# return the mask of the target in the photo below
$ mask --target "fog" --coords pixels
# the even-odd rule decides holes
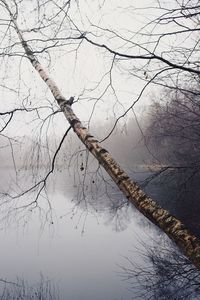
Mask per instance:
[[[70,110],[68,99],[74,95],[74,102],[69,104],[86,129],[105,147],[133,180],[154,200],[182,221],[196,236],[200,237],[199,212],[199,138],[199,40],[198,33],[199,17],[197,1],[119,1],[78,1],[52,0],[46,1],[0,0],[0,36],[1,44],[0,95],[0,158],[1,162],[0,177],[0,235],[2,241],[0,263],[0,298],[4,300],[12,299],[81,300],[184,299],[198,299],[200,282],[198,272],[176,248],[169,238],[141,215],[119,190],[108,175],[80,141],[74,133],[78,119],[74,116],[72,123],[68,114]],[[60,105],[64,98],[67,118],[72,126],[71,130]],[[45,68],[55,82],[45,75]]]

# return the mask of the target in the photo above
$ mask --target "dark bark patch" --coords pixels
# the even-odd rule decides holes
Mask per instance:
[[[88,133],[85,137],[85,141],[86,141],[90,138],[93,138],[93,136],[89,134]]]
[[[70,124],[72,127],[73,129],[77,123],[80,123],[80,121],[76,119],[72,119],[71,121],[70,119]]]
[[[109,152],[105,149],[104,148],[100,149],[100,151],[98,153],[99,156],[101,156],[101,155]]]

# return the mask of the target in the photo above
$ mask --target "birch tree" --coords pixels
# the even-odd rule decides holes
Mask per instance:
[[[12,126],[13,117],[18,113],[34,114],[31,122],[40,121],[40,131],[48,127],[50,118],[62,112],[69,124],[51,160],[51,168],[42,179],[37,179],[34,185],[24,189],[19,193],[2,193],[3,197],[8,197],[9,201],[18,200],[27,192],[36,191],[36,198],[28,205],[33,207],[38,205],[38,200],[46,186],[48,178],[54,169],[56,157],[71,128],[88,150],[105,170],[130,202],[145,216],[165,232],[177,245],[196,267],[200,268],[200,242],[181,222],[161,207],[152,199],[144,193],[141,189],[116,162],[104,147],[88,130],[87,126],[80,121],[73,109],[78,102],[84,108],[84,102],[91,103],[87,117],[90,125],[100,110],[105,110],[109,108],[114,116],[113,126],[103,140],[110,138],[118,122],[132,112],[137,104],[146,95],[150,86],[160,87],[164,85],[171,89],[180,88],[182,81],[192,77],[197,80],[200,74],[198,58],[199,6],[197,1],[167,3],[160,1],[140,7],[134,7],[129,0],[122,6],[120,2],[95,1],[91,3],[75,1],[35,1],[31,2],[14,0],[12,1],[0,0],[2,13],[1,26],[2,37],[1,46],[2,69],[4,73],[1,85],[2,89],[14,94],[14,104],[18,97],[18,106],[12,107],[12,100],[1,113],[2,121],[1,138],[7,141],[4,147],[10,146],[14,166],[15,162],[14,143],[18,143],[19,139],[9,136],[8,128]],[[73,53],[73,72],[69,71],[71,67],[70,63],[63,60],[66,76],[61,72],[62,66],[55,72],[54,67],[59,56],[67,56]],[[37,89],[33,91],[33,82],[28,77],[43,81],[46,86],[46,100],[42,94],[37,96]],[[73,79],[82,85],[72,92],[68,86],[69,74],[73,74]],[[83,75],[77,80],[77,70],[89,67],[91,78],[87,79]],[[55,80],[64,86],[61,91],[45,69],[49,68],[56,76]],[[16,77],[18,73],[18,86],[11,83],[11,79]],[[93,64],[92,56],[98,56],[97,65]],[[38,97],[37,105],[33,105],[32,101]],[[134,22],[134,16],[138,16],[138,22]],[[26,93],[21,92],[26,86]],[[186,46],[183,44],[188,40]],[[85,62],[80,63],[84,58]],[[143,13],[148,10],[148,14]]]

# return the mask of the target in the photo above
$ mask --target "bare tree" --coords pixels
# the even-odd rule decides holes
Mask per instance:
[[[139,188],[119,166],[108,152],[85,127],[95,121],[95,113],[101,110],[111,109],[115,119],[113,127],[102,140],[110,137],[118,122],[128,114],[147,91],[150,85],[161,86],[165,85],[172,89],[189,76],[195,79],[200,75],[198,57],[199,6],[197,1],[191,1],[180,4],[177,0],[172,4],[163,4],[157,0],[153,6],[146,6],[142,8],[136,8],[129,4],[122,7],[120,2],[116,2],[115,6],[106,2],[94,1],[93,6],[89,9],[87,2],[71,1],[33,1],[31,7],[27,7],[25,1],[11,1],[1,0],[2,19],[0,24],[2,29],[2,46],[1,51],[3,76],[2,81],[2,88],[13,94],[1,114],[2,121],[1,137],[4,142],[3,147],[10,147],[11,155],[17,178],[18,174],[15,152],[16,144],[20,142],[19,138],[10,136],[8,129],[15,125],[12,120],[19,113],[32,114],[32,119],[26,122],[39,128],[38,140],[32,154],[35,161],[32,165],[37,172],[33,173],[35,181],[30,187],[20,187],[21,191],[14,192],[10,191],[2,192],[4,199],[2,203],[16,202],[28,192],[36,191],[36,196],[28,203],[21,204],[20,209],[37,207],[39,198],[46,189],[47,179],[54,170],[56,157],[71,127],[79,138],[110,176],[127,198],[131,202],[149,219],[167,233],[196,266],[200,267],[200,241],[188,231],[182,223],[159,206]],[[79,79],[84,81],[80,88],[67,100],[42,66],[46,63],[53,73],[58,56],[63,54],[68,55],[74,53],[74,61],[73,72],[75,81],[77,64],[84,68],[92,62],[90,69],[91,80]],[[106,14],[106,8],[110,12],[127,13],[126,17],[132,19],[134,15],[142,14],[138,23],[146,21],[145,25],[139,27],[137,22],[136,30],[112,28],[109,24],[109,18],[104,20],[104,26],[102,20]],[[64,125],[63,136],[57,146],[51,151],[48,136],[52,117],[57,117],[57,127],[61,122],[61,110],[71,126],[67,130]],[[92,99],[86,124],[82,124],[72,109],[78,103],[88,102]],[[46,84],[45,93],[36,91],[32,89],[36,75],[30,68],[31,64]],[[37,177],[40,166],[43,146],[46,150],[44,158],[51,167],[41,179]],[[92,51],[87,65],[80,64],[79,54],[82,59],[87,57],[88,51]],[[65,76],[62,80],[59,73],[62,67],[60,64],[60,70],[55,72],[57,81],[67,83]],[[143,12],[147,10],[154,15],[147,21]],[[99,55],[98,64],[93,66],[92,55]],[[101,12],[100,16],[93,22],[93,10]],[[19,74],[16,82],[11,85],[12,73]],[[80,166],[81,171],[87,170],[87,158],[85,165]],[[67,94],[72,94],[69,88],[64,87],[63,91]],[[92,78],[95,68],[97,75],[93,83]],[[129,94],[133,95],[126,101],[122,101]],[[66,68],[70,70],[70,63],[66,62]],[[187,37],[188,45],[182,47]],[[134,88],[128,86],[134,82]],[[98,106],[103,102],[102,109]],[[99,72],[100,65],[103,71]],[[50,209],[51,204],[47,201]]]
[[[161,176],[166,179],[172,178],[176,181],[180,191],[186,189],[187,186],[191,191],[199,179],[199,97],[199,84],[192,87],[190,84],[190,91],[188,91],[187,86],[183,89],[172,90],[169,92],[168,90],[164,90],[161,99],[153,102],[150,112],[149,119],[149,124],[145,133],[146,137],[145,139],[157,160],[157,171],[146,180],[147,183]],[[158,161],[160,162],[158,167]]]

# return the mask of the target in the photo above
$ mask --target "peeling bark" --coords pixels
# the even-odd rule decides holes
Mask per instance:
[[[114,160],[107,150],[103,148],[100,144],[87,130],[81,123],[71,108],[69,101],[61,94],[56,84],[45,71],[24,39],[15,19],[5,0],[2,1],[10,15],[12,21],[27,57],[42,79],[47,85],[51,91],[55,99],[62,110],[66,118],[79,138],[104,168],[127,198],[140,212],[161,229],[172,239],[189,260],[200,270],[200,240],[195,236],[184,226],[182,222],[173,216],[166,210],[162,208],[142,191],[140,187],[133,181],[129,177]]]

